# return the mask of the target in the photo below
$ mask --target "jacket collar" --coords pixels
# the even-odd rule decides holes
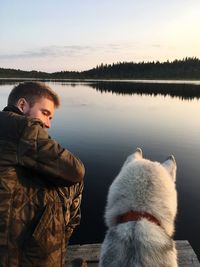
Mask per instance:
[[[16,106],[12,105],[10,105],[6,106],[3,110],[3,111],[12,112],[16,113],[20,115],[24,115],[24,113],[19,110]]]

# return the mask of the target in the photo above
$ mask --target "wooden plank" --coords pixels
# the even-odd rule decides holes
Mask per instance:
[[[88,267],[97,267],[100,253],[100,250],[101,244],[87,244],[83,245],[73,245],[68,247],[68,252],[66,266],[76,266],[72,264],[69,263],[75,259],[80,258],[84,259],[88,263]],[[176,241],[176,246],[178,253],[178,257],[179,267],[200,267],[200,264],[195,253],[194,252],[188,241],[184,240],[180,240]]]
[[[188,267],[190,266],[195,267],[200,267],[200,264],[196,255],[194,251],[188,241],[184,240],[178,240],[180,241],[176,241],[176,246],[178,254],[178,258],[179,264],[180,267]]]
[[[98,262],[100,253],[100,248],[101,244],[87,244],[83,245],[73,245],[68,247],[68,250],[67,259],[74,260],[72,259],[80,258],[80,257],[89,262]]]

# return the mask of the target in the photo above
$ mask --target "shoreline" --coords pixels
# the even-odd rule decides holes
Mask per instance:
[[[87,79],[81,78],[77,79],[69,78],[65,79],[61,78],[25,78],[21,77],[15,78],[16,77],[2,78],[0,76],[0,81],[31,81],[29,80],[40,81],[59,82],[104,82],[113,82],[132,83],[140,83],[159,84],[187,84],[200,85],[200,80],[195,80],[173,79]]]

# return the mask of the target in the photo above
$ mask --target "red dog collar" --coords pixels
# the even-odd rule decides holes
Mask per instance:
[[[161,226],[160,222],[152,215],[146,212],[129,211],[129,212],[123,214],[117,217],[117,222],[120,223],[124,223],[130,221],[136,221],[140,220],[144,218],[158,225],[159,226]]]

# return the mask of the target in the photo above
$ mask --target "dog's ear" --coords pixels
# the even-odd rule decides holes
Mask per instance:
[[[142,154],[142,150],[139,148],[137,148],[134,154],[129,155],[124,163],[122,167],[122,169],[128,164],[134,160],[138,160],[143,158]]]
[[[142,159],[143,157],[143,153],[141,148],[137,148],[134,154],[133,153],[133,158],[136,159]]]
[[[162,164],[168,172],[172,178],[172,179],[175,183],[176,179],[176,171],[177,167],[175,159],[176,158],[172,155],[168,157],[165,162],[162,163]]]

